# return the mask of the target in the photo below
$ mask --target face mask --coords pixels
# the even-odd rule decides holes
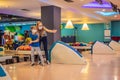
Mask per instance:
[[[36,30],[32,30],[32,33],[36,33],[38,31]]]
[[[41,27],[40,25],[39,30],[42,30],[42,26]]]

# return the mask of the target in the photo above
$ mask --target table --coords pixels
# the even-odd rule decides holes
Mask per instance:
[[[17,50],[16,55],[18,55],[20,57],[24,58],[24,61],[30,60],[31,56],[31,51],[29,50]],[[36,53],[34,53],[35,57],[38,57],[38,53],[34,52]],[[45,56],[45,52],[43,51],[41,51],[43,56],[44,54]]]
[[[27,51],[23,50],[18,50],[16,53],[16,55],[31,55],[31,51],[27,50],[29,51],[25,50]],[[40,51],[42,52],[42,56],[43,55],[46,53],[44,51]],[[35,55],[37,55],[39,54],[35,52]]]
[[[4,50],[4,54],[7,55],[15,56],[14,55],[16,54],[16,50]]]
[[[2,49],[3,47],[3,51],[0,51],[0,62],[6,62],[6,64],[10,64],[13,63],[13,55],[15,54],[15,50],[5,50],[3,46]]]
[[[0,58],[0,62],[3,62],[7,60],[8,59],[12,59],[12,56],[5,55],[1,55]]]

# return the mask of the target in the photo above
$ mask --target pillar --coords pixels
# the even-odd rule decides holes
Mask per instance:
[[[61,39],[61,33],[60,29],[61,21],[61,8],[54,6],[42,6],[41,9],[41,20],[44,26],[49,29],[57,29],[57,32],[55,34],[49,33],[48,34],[48,38],[47,36],[48,40],[48,47],[50,47],[52,43],[56,41]]]

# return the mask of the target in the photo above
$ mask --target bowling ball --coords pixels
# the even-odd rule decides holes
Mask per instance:
[[[70,46],[72,46],[72,43],[69,43]]]
[[[76,46],[76,42],[75,44],[74,42],[72,46]]]
[[[25,43],[28,44],[32,41],[32,39],[28,37],[27,39],[26,37]]]
[[[27,50],[31,50],[31,49],[30,45],[27,49]]]
[[[81,44],[76,44],[76,46],[79,46]]]
[[[25,47],[24,45],[24,50],[31,50],[31,47],[27,45]]]
[[[81,43],[77,42],[76,41],[75,46],[79,46],[80,44]]]
[[[94,42],[90,42],[87,44],[94,44]]]
[[[80,46],[83,46],[82,42],[81,44],[80,42]]]
[[[18,41],[23,41],[25,39],[23,38],[25,37],[21,36],[16,37],[18,38]]]
[[[83,44],[83,46],[88,46],[85,44]]]
[[[73,46],[73,43],[71,43],[71,46]]]
[[[20,50],[24,50],[24,46],[22,45],[21,47],[20,45],[18,49]]]

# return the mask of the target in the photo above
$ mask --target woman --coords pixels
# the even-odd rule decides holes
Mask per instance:
[[[39,34],[38,34],[36,26],[32,26],[31,29],[32,34],[31,32],[30,34],[30,38],[33,40],[29,43],[31,47],[31,58],[32,64],[31,64],[33,67],[34,63],[34,53],[35,51],[40,54],[39,55],[39,56],[41,60],[41,63],[44,67],[44,61],[41,51],[39,47],[40,47],[39,38]],[[39,62],[40,64],[40,61]]]
[[[49,56],[48,55],[47,44],[48,46],[47,39],[47,32],[50,33],[56,33],[58,31],[56,30],[52,30],[48,29],[44,26],[43,25],[41,21],[38,21],[36,25],[37,28],[39,32],[40,38],[40,44],[42,41],[43,44],[45,53],[46,59],[47,64],[51,64],[50,63],[48,59]]]

